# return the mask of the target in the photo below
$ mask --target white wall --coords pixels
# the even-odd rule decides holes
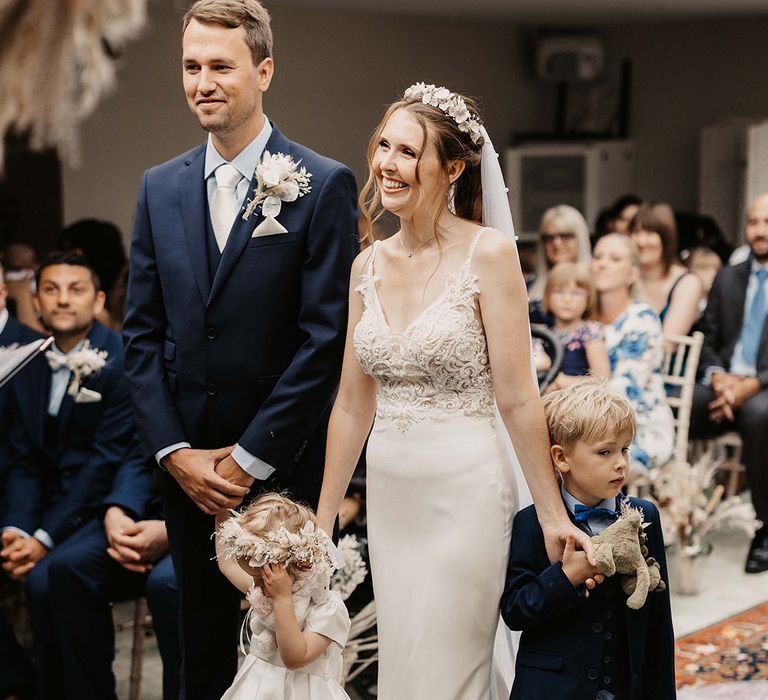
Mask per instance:
[[[287,136],[350,165],[363,183],[365,144],[386,103],[394,100],[411,81],[427,80],[479,96],[485,108],[486,123],[498,148],[507,145],[511,130],[542,130],[553,127],[554,89],[530,78],[530,30],[500,21],[443,20],[286,8],[270,1],[276,44],[276,76],[265,102],[265,110]],[[768,19],[722,22],[685,22],[604,27],[601,31],[611,58],[631,58],[634,68],[631,128],[637,147],[637,191],[646,198],[668,200],[678,208],[696,207],[698,129],[728,116],[768,117],[768,93],[760,79],[768,62]],[[205,137],[187,108],[180,84],[180,3],[156,0],[150,3],[150,23],[142,39],[128,46],[118,78],[118,89],[83,127],[83,164],[80,170],[64,170],[65,222],[90,215],[114,220],[128,235],[136,192],[143,170],[197,144]]]

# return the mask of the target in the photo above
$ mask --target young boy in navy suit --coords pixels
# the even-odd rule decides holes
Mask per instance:
[[[522,631],[511,698],[555,697],[561,700],[666,700],[676,697],[674,670],[674,639],[668,590],[649,593],[646,603],[638,610],[628,609],[619,576],[611,577],[588,592],[585,583],[598,575],[583,551],[576,551],[571,537],[567,542],[562,561],[550,564],[534,505],[519,511],[514,521],[506,583],[501,602],[502,615],[509,628]],[[609,389],[602,380],[587,379],[543,398],[550,435],[552,460],[561,478],[561,493],[571,519],[592,536],[600,533],[616,519],[623,496],[619,493],[627,478],[629,449],[636,430],[635,416],[627,399]],[[650,556],[660,563],[662,580],[668,581],[661,526],[657,507],[647,501],[629,497],[629,505],[642,511]]]

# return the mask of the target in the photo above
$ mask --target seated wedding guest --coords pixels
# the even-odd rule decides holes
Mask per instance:
[[[609,378],[611,373],[602,323],[588,319],[594,311],[596,300],[596,292],[588,268],[576,263],[564,262],[556,264],[549,273],[542,306],[542,311],[553,318],[552,329],[558,337],[564,349],[564,357],[561,372],[547,388],[548,392],[564,388],[578,380],[588,373]]]
[[[59,549],[52,550],[48,571],[51,618],[59,644],[64,694],[67,698],[116,698],[115,679],[112,669],[115,645],[111,603],[145,596],[151,612],[163,665],[163,698],[175,700],[179,695],[180,654],[178,636],[178,594],[159,494],[153,484],[154,467],[143,460],[137,445],[117,473],[111,492],[103,501],[102,512],[69,538],[63,550],[67,556],[59,556]]]
[[[768,409],[768,337],[765,326],[768,271],[768,192],[753,200],[747,214],[746,238],[750,248],[750,258],[737,265],[724,267],[718,272],[709,295],[704,320],[707,327],[699,367],[703,379],[694,389],[690,434],[692,438],[708,438],[733,430],[738,431],[743,441],[742,457],[757,518],[764,524],[755,534],[748,553],[745,569],[747,573],[757,573],[768,570],[768,472],[764,458]]]
[[[559,205],[547,209],[542,216],[539,227],[539,237],[538,260],[536,271],[529,289],[529,297],[531,308],[531,323],[546,323],[550,320],[540,309],[549,270],[556,264],[562,262],[577,262],[589,266],[591,250],[588,225],[579,211],[569,205]]]
[[[605,227],[605,233],[614,233],[629,234],[631,230],[631,223],[638,210],[643,203],[643,199],[633,194],[625,194],[617,199],[609,208],[609,215]]]
[[[60,698],[62,689],[56,677],[57,657],[48,597],[48,569],[53,553],[65,558],[68,539],[94,516],[111,487],[115,475],[137,438],[123,365],[123,351],[120,337],[93,319],[105,303],[97,277],[85,259],[71,252],[51,255],[38,270],[35,303],[44,325],[51,331],[55,343],[52,350],[34,359],[10,384],[11,415],[5,505],[2,515],[2,568],[13,580],[24,581],[34,640],[34,651],[39,670],[35,677],[37,698]]]
[[[18,322],[9,312],[7,305],[8,291],[3,266],[0,264],[0,348],[6,348],[16,345],[24,345],[42,337],[38,332]],[[5,478],[6,456],[8,433],[7,427],[10,422],[10,417],[7,398],[8,386],[0,388],[0,424],[4,429],[0,431],[0,505],[2,501],[2,495]]]
[[[704,295],[703,287],[699,278],[677,261],[677,232],[673,210],[668,205],[661,203],[641,205],[631,222],[631,237],[638,250],[642,300],[647,302],[659,317],[662,323],[663,333],[671,335],[688,335],[699,315],[700,303]]]
[[[113,223],[96,219],[81,219],[67,226],[60,234],[56,246],[57,250],[78,252],[90,262],[101,281],[102,289],[106,296],[105,307],[96,319],[115,330],[120,330],[124,313],[127,260],[123,238],[119,228]]]
[[[673,415],[667,403],[661,373],[664,353],[662,327],[657,315],[646,303],[634,299],[633,286],[639,277],[639,265],[637,249],[628,236],[621,234],[609,234],[598,241],[595,247],[591,269],[597,292],[597,307],[594,318],[604,324],[606,342],[612,373],[611,386],[627,397],[634,409],[638,425],[629,460],[634,474],[662,465],[671,458],[673,449]]]
[[[702,284],[704,295],[701,306],[702,310],[706,307],[706,297],[709,293],[714,282],[715,277],[722,266],[722,262],[720,258],[712,249],[704,247],[696,247],[690,251],[685,263],[691,273],[695,274],[699,279]]]
[[[11,313],[18,321],[39,332],[46,332],[40,323],[34,308],[35,276],[39,264],[35,250],[29,245],[21,243],[11,243],[2,250],[2,261],[5,271],[5,279],[8,295],[7,304]]]
[[[639,610],[629,609],[619,576],[612,576],[587,592],[587,580],[598,575],[583,551],[577,551],[569,535],[562,560],[551,565],[534,505],[519,511],[514,520],[505,588],[501,601],[502,618],[512,630],[522,630],[511,699],[554,698],[561,700],[616,700],[675,699],[674,640],[669,591],[651,592]],[[597,380],[584,380],[543,398],[550,435],[552,460],[560,476],[562,497],[571,520],[590,535],[599,534],[615,521],[623,504],[642,511],[649,553],[659,564],[662,580],[668,581],[662,530],[657,507],[648,501],[621,496],[629,467],[629,453],[636,426],[630,402]]]

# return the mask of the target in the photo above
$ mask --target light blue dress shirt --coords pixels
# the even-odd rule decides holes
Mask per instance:
[[[731,359],[729,372],[738,375],[752,377],[756,376],[757,372],[756,364],[750,363],[745,360],[743,355],[741,338],[735,345]],[[758,284],[758,279],[755,273],[762,269],[768,268],[768,266],[759,265],[753,258],[748,282],[743,310],[743,318],[742,327],[746,323],[753,300],[757,292]],[[712,374],[727,372],[724,368],[717,366],[709,366],[705,372],[705,383],[710,383]],[[762,283],[767,293],[768,291],[768,279]]]
[[[238,205],[241,209],[244,204],[255,169],[261,158],[272,131],[272,127],[265,114],[263,128],[253,141],[240,152],[232,161],[228,161],[221,156],[216,149],[210,133],[206,147],[204,171],[209,209],[216,191],[215,171],[220,165],[230,162],[243,176],[237,186]],[[265,480],[276,470],[272,467],[236,443],[231,456],[245,472],[259,480]],[[162,467],[162,459],[169,454],[181,448],[190,448],[191,444],[187,442],[180,442],[168,446],[156,452],[155,458]]]
[[[585,521],[591,535],[595,535],[599,534],[615,521],[607,517],[595,517]],[[584,504],[569,493],[561,482],[561,493],[566,506],[572,515],[575,514],[575,506],[578,504],[586,506],[588,504]],[[604,499],[593,508],[602,508],[613,511],[616,510],[616,498]]]

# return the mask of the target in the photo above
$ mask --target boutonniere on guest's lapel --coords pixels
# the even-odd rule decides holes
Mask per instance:
[[[280,214],[283,202],[292,202],[310,192],[311,188],[309,182],[312,174],[295,162],[292,157],[281,153],[271,154],[266,150],[260,162],[256,167],[255,173],[257,182],[253,197],[249,201],[242,218],[246,221],[260,205],[265,220],[256,227],[251,237],[281,233],[288,232],[275,218]]]
[[[104,350],[98,350],[91,347],[87,338],[80,349],[67,357],[50,351],[45,353],[51,368],[55,371],[64,366],[68,368],[72,374],[67,393],[74,398],[76,403],[91,403],[100,401],[102,397],[99,392],[81,386],[82,380],[89,376],[97,374],[105,366],[108,353]]]

